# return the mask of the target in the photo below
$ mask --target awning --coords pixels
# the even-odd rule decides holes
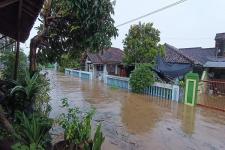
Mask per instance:
[[[0,33],[16,40],[19,39],[20,42],[25,42],[29,36],[30,32],[37,17],[42,7],[44,0],[1,0],[0,3],[0,19],[1,17],[0,26]],[[20,36],[18,39],[18,32],[20,32]],[[17,26],[19,25],[20,27]]]
[[[206,68],[224,68],[225,70],[225,62],[217,62],[209,61],[205,63],[204,66]]]

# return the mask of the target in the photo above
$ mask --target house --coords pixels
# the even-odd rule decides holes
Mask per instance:
[[[118,48],[110,47],[112,48],[104,49],[103,51],[96,53],[92,53],[88,52],[86,57],[85,64],[85,71],[92,72],[93,74],[93,78],[95,78],[104,79],[105,75],[110,75],[125,76],[125,70],[123,64],[122,66],[122,62],[123,54],[124,54],[122,50]]]
[[[225,79],[225,33],[218,33],[220,34],[216,34],[215,41],[215,47],[211,48],[194,47],[190,48],[181,48],[179,49],[175,47],[168,44],[165,44],[165,56],[163,59],[166,63],[173,64],[186,65],[190,64],[192,71],[197,73],[201,76],[203,72],[203,71],[207,71],[208,73],[209,78],[216,79]]]

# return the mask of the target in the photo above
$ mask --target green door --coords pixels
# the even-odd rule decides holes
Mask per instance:
[[[188,86],[187,97],[187,101],[189,104],[193,104],[194,97],[193,97],[195,92],[194,89],[194,85],[195,87],[194,82],[195,81],[189,81]]]

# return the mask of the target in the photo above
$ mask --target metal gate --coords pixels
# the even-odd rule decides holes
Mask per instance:
[[[223,80],[202,80],[199,84],[199,92],[197,104],[202,106],[219,110],[225,111],[225,81]]]

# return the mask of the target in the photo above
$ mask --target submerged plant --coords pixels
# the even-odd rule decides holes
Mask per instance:
[[[104,139],[103,135],[101,131],[101,125],[98,125],[93,140],[91,136],[92,130],[91,122],[94,114],[94,110],[92,110],[86,113],[82,113],[78,108],[69,108],[68,102],[67,99],[63,99],[62,102],[62,107],[69,109],[67,114],[64,113],[60,116],[59,123],[65,131],[64,132],[64,136],[65,140],[67,143],[67,149],[76,150],[100,150],[101,146],[104,141]]]

